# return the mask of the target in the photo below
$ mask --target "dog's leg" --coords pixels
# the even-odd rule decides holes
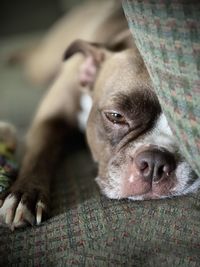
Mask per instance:
[[[79,84],[77,78],[77,73],[80,60],[80,56],[76,56],[65,63],[59,76],[43,101],[35,118],[28,135],[25,156],[22,162],[21,170],[18,178],[8,192],[0,197],[3,204],[0,211],[1,220],[12,229],[22,226],[27,223],[34,224],[35,222],[39,225],[42,219],[42,214],[47,211],[49,201],[50,179],[53,175],[58,162],[60,153],[63,145],[63,141],[69,137],[76,125],[76,118],[75,114],[79,108],[77,99],[79,94]]]

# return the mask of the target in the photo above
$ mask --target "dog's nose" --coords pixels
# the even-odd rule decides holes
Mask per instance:
[[[169,152],[164,150],[162,151],[158,149],[150,149],[152,150],[147,150],[140,152],[136,155],[135,160],[134,159],[137,168],[144,179],[150,180],[155,183],[159,182],[162,178],[169,176],[171,173],[175,168],[175,160],[173,155]]]

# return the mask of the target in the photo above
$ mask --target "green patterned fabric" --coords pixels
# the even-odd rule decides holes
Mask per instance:
[[[198,175],[200,175],[200,1],[172,0],[166,1],[144,0],[124,0],[123,5],[126,16],[137,46],[146,64],[162,107],[167,117],[171,127],[177,137],[177,139],[186,158]]]
[[[200,266],[200,196],[196,195],[168,200],[148,201],[140,202],[110,200],[101,195],[94,180],[95,174],[95,168],[88,154],[84,151],[71,155],[53,186],[52,199],[51,218],[38,227],[30,227],[14,232],[0,227],[0,266],[79,266],[126,266],[132,266],[143,267],[148,266],[157,267],[166,266],[170,267],[175,266]]]

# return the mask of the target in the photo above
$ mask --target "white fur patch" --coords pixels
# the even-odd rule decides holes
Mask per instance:
[[[5,200],[2,207],[0,209],[0,216],[4,215],[6,210],[15,204],[16,200],[17,199],[13,196],[9,195],[8,196]]]
[[[13,231],[15,227],[16,228],[24,226],[27,222],[33,225],[35,220],[34,216],[33,215],[26,205],[22,204],[22,202],[17,203],[17,200],[15,196],[9,195],[5,200],[2,207],[0,209],[0,225],[3,226],[9,226]]]
[[[195,182],[185,189],[182,193],[183,194],[196,193],[200,187],[200,178],[198,178]]]
[[[108,182],[110,183],[108,183],[104,181],[101,181],[103,180],[99,177],[95,177],[97,178],[95,180],[100,187],[102,191],[102,193],[106,195],[108,198],[113,199],[119,199],[121,198],[120,193],[120,188],[119,179],[115,179],[115,177],[111,176],[110,175],[110,179],[113,180]],[[112,183],[112,187],[111,185]]]
[[[149,136],[148,134],[144,140],[144,143],[147,143],[158,146],[158,147],[162,147],[166,148],[169,152],[173,153],[177,150],[177,146],[175,138],[169,126],[166,118],[164,114],[162,113],[158,119],[153,129],[150,133]]]
[[[133,173],[129,178],[130,179],[128,179],[130,183],[133,183],[134,179]]]
[[[177,185],[173,189],[174,192],[178,192],[182,191],[186,188],[187,184],[187,183],[191,178],[191,169],[188,163],[186,162],[182,162],[177,166],[176,171],[176,176],[178,181]]]
[[[11,213],[12,213],[13,207],[14,207],[16,202],[16,198],[14,196],[8,195],[3,204],[1,208],[0,209],[0,223],[1,227],[3,225],[12,223],[12,221],[13,218],[10,217],[13,217]]]
[[[92,99],[89,94],[83,93],[80,99],[80,104],[81,110],[78,114],[78,122],[80,130],[85,131],[87,123],[87,122],[92,105]]]
[[[141,200],[139,201],[144,200],[144,195],[138,195],[140,196],[136,196],[128,197],[128,199],[135,201],[136,201],[139,200],[137,201]]]

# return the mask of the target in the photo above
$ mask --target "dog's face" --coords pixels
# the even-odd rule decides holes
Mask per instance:
[[[96,180],[103,193],[110,198],[153,199],[183,194],[190,185],[191,180],[193,177],[191,168],[181,155],[173,134],[162,111],[158,100],[153,90],[149,76],[143,63],[140,57],[133,55],[131,50],[117,54],[104,63],[94,86],[92,95],[93,99],[93,106],[88,120],[87,133],[88,142],[94,157],[98,163],[99,167],[99,172]]]
[[[195,180],[191,168],[182,156],[178,147],[174,136],[161,109],[158,99],[153,89],[149,76],[142,60],[136,50],[126,50],[126,51],[114,54],[110,56],[104,61],[92,87],[91,93],[93,102],[88,121],[87,128],[87,139],[94,158],[97,161],[99,170],[96,180],[102,191],[107,197],[116,199],[127,198],[136,200],[151,199],[155,199],[185,194],[197,188],[200,182]]]

